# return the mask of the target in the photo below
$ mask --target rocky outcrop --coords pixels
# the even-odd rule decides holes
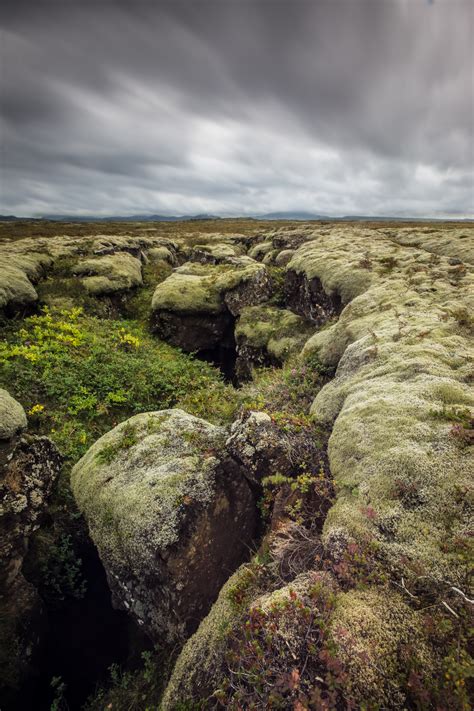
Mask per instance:
[[[203,264],[214,264],[225,263],[242,254],[242,249],[238,244],[223,243],[211,244],[199,244],[190,249],[188,257],[189,261],[202,263]]]
[[[270,278],[265,267],[245,257],[235,258],[233,262],[219,265],[188,263],[178,268],[164,281],[157,286],[152,299],[152,328],[161,338],[187,351],[198,351],[219,346],[231,346],[233,342],[233,326],[235,318],[246,306],[259,303],[269,297],[271,286]]]
[[[73,273],[81,278],[82,283],[89,294],[97,296],[128,290],[142,284],[142,272],[140,260],[126,252],[115,252],[115,253],[99,257],[81,260],[73,267]]]
[[[237,419],[231,427],[230,436],[226,442],[226,446],[230,454],[241,463],[248,479],[254,484],[261,484],[262,479],[270,474],[279,473],[283,475],[289,475],[292,466],[291,461],[292,448],[291,443],[291,438],[284,436],[272,419],[266,412],[246,412]]]
[[[327,293],[322,286],[321,280],[317,277],[308,278],[304,273],[291,269],[291,260],[285,278],[285,300],[288,307],[309,321],[318,326],[323,324],[340,313],[342,308],[340,296],[336,293]]]
[[[31,535],[39,527],[43,511],[62,463],[62,459],[53,443],[47,437],[24,436],[21,440],[1,443],[0,506],[0,634],[2,641],[0,648],[1,661],[0,668],[0,697],[7,702],[32,671],[44,624],[44,618],[41,601],[35,589],[23,576],[21,569]]]
[[[176,250],[171,246],[163,246],[152,247],[147,253],[146,256],[149,261],[153,263],[154,262],[163,261],[175,267],[177,264]]]
[[[437,244],[428,232],[409,239],[416,247],[399,247],[401,240],[373,230],[341,227],[316,229],[310,240],[296,250],[288,266],[289,293],[297,293],[291,307],[321,323],[339,313],[338,322],[315,333],[306,344],[303,353],[336,370],[336,377],[321,389],[312,406],[312,417],[332,430],[327,451],[336,489],[335,501],[323,519],[321,536],[313,540],[308,526],[287,535],[294,548],[307,541],[318,555],[308,556],[308,574],[329,571],[335,582],[322,622],[314,648],[297,667],[297,646],[307,640],[314,598],[305,572],[288,585],[264,596],[237,572],[223,591],[215,607],[183,649],[164,697],[163,708],[214,695],[228,703],[268,704],[275,689],[271,675],[283,659],[282,670],[297,668],[291,704],[308,705],[301,670],[310,671],[311,698],[328,704],[325,664],[338,685],[334,704],[395,709],[415,707],[466,708],[467,665],[471,663],[464,638],[441,634],[441,628],[461,625],[469,614],[468,574],[472,507],[472,377],[473,277],[462,238],[455,245]],[[253,416],[235,425],[228,446],[234,457],[255,461],[272,425],[266,418]],[[288,620],[271,618],[270,645],[266,633],[267,605],[283,596],[296,601]],[[255,638],[260,646],[254,667],[246,667],[248,636],[238,637],[247,620],[263,632]],[[303,632],[297,632],[297,601],[305,608]],[[256,693],[248,681],[255,668],[263,685]],[[445,667],[450,658],[464,660],[453,676]],[[266,568],[267,576],[276,562],[273,558]],[[236,702],[236,686],[245,692]],[[277,448],[275,469],[283,456]],[[464,262],[452,253],[463,250]],[[204,650],[211,663],[203,662]],[[258,482],[260,469],[253,472]]]
[[[253,495],[240,467],[224,452],[225,430],[179,410],[166,410],[135,416],[99,439],[72,471],[72,487],[79,506],[86,516],[90,531],[104,565],[116,605],[129,611],[155,641],[172,643],[186,638],[207,612],[226,579],[247,555],[248,547],[255,533],[256,509]]]
[[[291,311],[272,306],[264,305],[260,306],[251,306],[243,309],[235,327],[235,336],[237,356],[236,367],[236,373],[240,382],[251,378],[253,367],[280,365],[292,355],[298,352],[314,330],[313,326],[301,317]]]

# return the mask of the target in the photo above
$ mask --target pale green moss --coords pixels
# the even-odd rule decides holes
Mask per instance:
[[[99,439],[76,465],[71,473],[71,484],[80,510],[84,512],[93,538],[104,560],[108,561],[111,569],[120,569],[123,560],[129,560],[132,569],[143,570],[152,565],[157,550],[163,550],[177,541],[182,512],[181,505],[184,496],[190,496],[196,504],[212,501],[214,474],[216,459],[208,453],[223,444],[224,430],[180,410],[174,409],[136,415],[118,426]]]
[[[240,246],[235,244],[234,245],[225,243],[210,244],[206,243],[204,244],[198,244],[193,247],[192,252],[196,253],[203,252],[207,254],[218,262],[227,260],[233,258],[242,254],[242,250]]]
[[[353,590],[338,595],[335,611],[331,621],[330,633],[336,645],[338,658],[348,675],[344,691],[362,704],[369,702],[373,708],[405,708],[407,679],[409,673],[408,663],[413,669],[422,670],[424,684],[435,670],[436,662],[425,642],[422,615],[412,610],[396,593],[376,590],[364,591]]]
[[[142,277],[141,262],[127,252],[117,252],[112,254],[80,261],[73,269],[74,274],[82,277],[82,282],[88,293],[95,295],[110,293],[129,289],[141,285],[143,281]]]
[[[266,349],[268,353],[279,360],[283,360],[293,353],[299,350],[313,328],[302,318],[291,311],[271,306],[250,306],[243,309],[235,328],[235,335],[237,343],[245,343],[252,348],[261,349]]]
[[[411,227],[381,230],[388,238],[401,245],[421,248],[436,255],[460,259],[468,264],[474,265],[474,231],[471,225],[467,224],[463,227],[450,228],[445,225],[439,228],[427,227],[419,227],[415,229]]]
[[[260,242],[250,249],[249,256],[254,259],[261,260],[263,259],[265,255],[273,250],[273,245],[272,241],[263,241],[265,242]]]
[[[470,383],[473,371],[474,353],[467,333],[453,316],[452,311],[457,303],[474,310],[474,277],[469,268],[461,279],[453,283],[448,259],[441,257],[434,264],[431,255],[409,248],[398,247],[394,270],[370,268],[367,289],[345,307],[337,323],[311,337],[305,345],[304,354],[315,355],[325,365],[338,366],[335,378],[319,392],[310,411],[321,421],[334,423],[329,445],[330,465],[339,494],[326,520],[324,538],[327,546],[344,529],[348,535],[363,540],[374,536],[391,566],[395,569],[405,557],[414,561],[437,580],[446,579],[461,580],[465,574],[465,562],[462,557],[443,552],[443,543],[466,535],[472,510],[469,494],[472,484],[468,474],[474,465],[472,448],[460,448],[451,433],[453,422],[432,415],[449,407],[474,408],[474,397]],[[332,283],[339,293],[344,293],[344,271],[358,259],[364,260],[366,240],[362,231],[343,235],[338,230],[340,264],[335,267],[324,251],[329,246],[327,239],[316,240],[298,250],[292,263],[304,264],[309,278],[317,272],[324,286]],[[388,239],[380,237],[369,244],[373,265],[391,254],[393,246]],[[412,491],[411,500],[405,501],[397,491]],[[376,513],[374,518],[363,514],[368,505]],[[341,251],[351,249],[348,259],[342,259]],[[464,491],[462,507],[459,501],[459,486]],[[346,272],[348,283],[353,284],[352,276]]]
[[[34,303],[38,298],[37,294],[34,288],[24,270],[11,264],[9,258],[0,260],[0,308],[4,308],[10,304],[19,306]]]
[[[0,388],[0,440],[4,440],[12,438],[15,434],[26,428],[27,424],[27,419],[23,408],[20,403],[15,400],[6,390]]]
[[[223,298],[226,293],[255,277],[266,268],[254,261],[247,261],[242,258],[243,262],[216,265],[193,263],[188,263],[178,268],[164,281],[157,286],[152,299],[152,311],[162,310],[173,311],[181,313],[217,313],[225,309]]]
[[[148,259],[152,262],[164,261],[172,265],[174,261],[174,257],[171,251],[167,247],[163,246],[158,246],[150,249],[147,254]]]

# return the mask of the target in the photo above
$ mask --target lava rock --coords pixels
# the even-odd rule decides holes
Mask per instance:
[[[115,606],[129,611],[154,641],[173,643],[183,640],[192,633],[210,608],[225,580],[246,557],[255,532],[257,518],[254,497],[241,468],[224,452],[225,430],[177,409],[138,415],[121,424],[98,440],[74,468],[72,475],[72,487],[79,507],[84,513],[107,575]]]
[[[41,600],[36,590],[22,575],[22,566],[31,536],[39,527],[46,503],[61,467],[62,458],[54,444],[47,437],[25,436],[19,440],[3,445],[0,452],[2,461],[0,476],[0,635],[2,641],[0,648],[0,699],[7,701],[21,684],[26,682],[33,670],[34,658],[44,629],[44,618]]]

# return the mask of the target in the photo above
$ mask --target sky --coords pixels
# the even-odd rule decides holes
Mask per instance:
[[[0,12],[1,39],[0,104],[0,213],[34,217],[50,213],[78,215],[187,214],[251,215],[279,211],[304,211],[327,215],[474,216],[474,95],[473,72],[474,0],[195,0],[164,2],[157,0],[3,0]]]

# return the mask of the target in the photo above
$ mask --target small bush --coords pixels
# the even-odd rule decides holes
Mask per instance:
[[[97,438],[116,424],[137,413],[179,406],[196,415],[218,423],[231,418],[237,405],[237,397],[232,387],[225,384],[215,368],[153,338],[138,323],[116,320],[105,321],[85,314],[78,308],[55,312],[45,309],[42,314],[25,319],[21,327],[8,331],[6,341],[0,346],[0,379],[32,416],[30,424],[34,431],[51,436],[71,462],[76,461]]]

